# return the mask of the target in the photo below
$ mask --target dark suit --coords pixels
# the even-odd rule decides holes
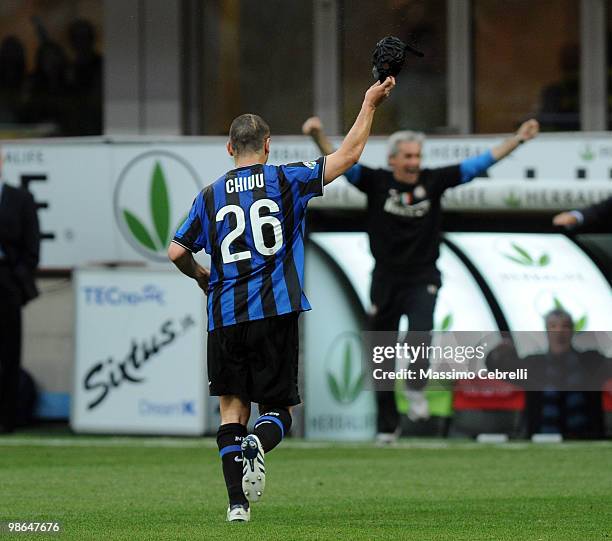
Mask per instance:
[[[21,307],[38,294],[34,280],[34,273],[38,264],[40,237],[36,208],[33,198],[29,192],[2,183],[2,190],[0,200],[0,248],[3,254],[0,258],[0,430],[12,431],[15,426],[22,332]]]
[[[584,221],[581,227],[587,230],[602,232],[612,232],[612,196],[610,198],[580,210],[584,218]]]
[[[550,354],[535,354],[522,358],[517,357],[515,349],[493,349],[486,359],[487,370],[512,371],[523,368],[528,370],[530,380],[513,382],[520,386],[526,391],[526,405],[525,409],[528,435],[543,432],[547,422],[546,412],[552,409],[557,410],[556,429],[566,438],[602,438],[605,433],[601,391],[583,390],[591,389],[598,384],[602,386],[608,378],[612,377],[612,360],[595,351],[581,351],[571,350],[565,354],[557,356]],[[567,361],[573,359],[578,362],[569,368]],[[579,425],[572,425],[572,419],[581,419]],[[541,390],[545,387],[550,388],[553,392]],[[555,388],[564,390],[554,392]]]

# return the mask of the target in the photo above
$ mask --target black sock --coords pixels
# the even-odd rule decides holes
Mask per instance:
[[[230,505],[237,504],[247,504],[248,502],[242,490],[242,454],[240,446],[243,438],[248,434],[245,426],[238,423],[228,423],[220,426],[217,433],[217,442],[222,463],[223,472],[228,493]]]
[[[281,442],[283,438],[290,430],[292,422],[292,416],[286,408],[273,408],[260,415],[256,421],[253,433],[259,438],[265,453],[269,452],[273,449]]]

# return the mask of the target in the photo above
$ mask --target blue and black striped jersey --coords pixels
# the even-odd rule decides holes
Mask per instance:
[[[207,305],[209,330],[242,322],[311,309],[303,290],[305,213],[308,201],[313,197],[322,195],[325,157],[315,161],[276,166],[260,164],[238,168],[230,171],[200,192],[194,201],[188,217],[176,233],[173,241],[193,252],[203,249],[211,256],[211,272]]]

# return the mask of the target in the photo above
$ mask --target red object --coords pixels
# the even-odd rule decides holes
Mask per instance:
[[[523,410],[525,406],[525,391],[511,384],[505,382],[485,379],[476,379],[472,380],[460,380],[455,383],[453,395],[453,406],[454,410]],[[609,399],[612,407],[612,393]]]
[[[606,381],[603,387],[602,395],[602,400],[603,410],[606,412],[612,412],[612,377]]]

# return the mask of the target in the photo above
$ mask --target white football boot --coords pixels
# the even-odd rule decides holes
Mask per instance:
[[[242,487],[245,495],[249,502],[258,502],[262,497],[265,487],[265,473],[264,452],[260,441],[257,436],[251,434],[244,438],[241,445],[243,460],[243,470]]]
[[[250,509],[248,506],[240,504],[235,504],[228,507],[227,512],[227,522],[248,522],[250,519]]]
[[[409,408],[407,413],[407,417],[414,422],[421,420],[427,420],[430,416],[429,408],[427,399],[423,390],[415,390],[405,389],[405,395],[409,401]]]
[[[398,427],[394,432],[390,433],[377,433],[375,439],[376,445],[381,446],[393,445],[398,441],[401,431],[401,427]]]

